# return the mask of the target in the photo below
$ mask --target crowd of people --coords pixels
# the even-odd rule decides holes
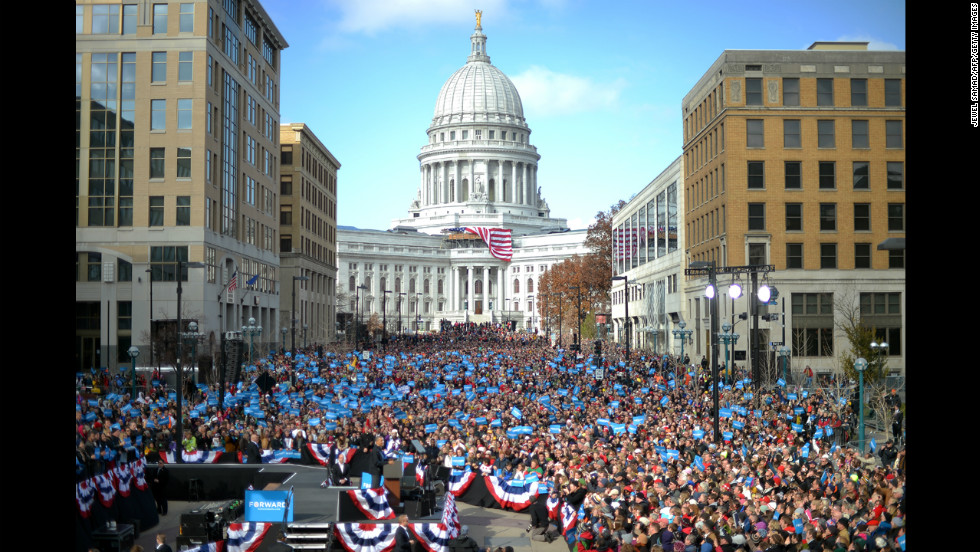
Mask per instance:
[[[605,374],[596,380],[591,343],[583,343],[580,354],[560,348],[541,336],[494,325],[455,324],[437,334],[396,337],[366,354],[341,345],[311,347],[294,357],[279,350],[255,362],[240,385],[228,384],[218,408],[218,383],[206,384],[184,396],[184,436],[174,435],[176,408],[167,385],[146,386],[135,399],[122,389],[116,397],[87,398],[79,391],[76,409],[77,473],[99,474],[131,445],[145,453],[208,450],[255,456],[255,450],[301,450],[308,442],[329,446],[333,458],[356,446],[364,452],[379,449],[392,457],[414,440],[424,443],[428,463],[452,467],[462,456],[472,472],[509,479],[539,478],[539,489],[550,488],[549,497],[574,509],[574,527],[543,499],[531,506],[530,534],[547,539],[564,538],[573,551],[744,551],[905,550],[905,444],[900,430],[867,456],[847,445],[849,428],[856,428],[853,410],[819,388],[795,389],[745,380],[720,383],[720,436],[714,436],[711,373],[669,355],[653,356],[605,345],[599,363]],[[343,409],[327,410],[326,403],[344,404]],[[530,432],[513,433],[514,426],[531,427]],[[274,382],[274,386],[258,387],[256,381]]]

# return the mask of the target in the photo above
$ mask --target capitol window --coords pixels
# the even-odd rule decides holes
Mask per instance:
[[[489,130],[488,133],[488,139],[493,140],[495,137],[495,131],[493,130]]]
[[[450,131],[450,140],[455,140],[455,131]]]
[[[480,130],[475,130],[475,139],[478,140],[482,139],[482,131]]]
[[[468,130],[463,130],[462,133],[462,139],[464,140],[468,139]]]

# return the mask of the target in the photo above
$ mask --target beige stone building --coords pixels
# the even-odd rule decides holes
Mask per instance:
[[[767,282],[778,289],[779,297],[746,323],[738,323],[738,314],[751,311],[745,295],[734,302],[724,295],[732,277],[719,277],[721,320],[735,323],[741,338],[737,348],[764,358],[783,343],[792,348],[792,369],[801,371],[808,364],[817,372],[830,371],[846,341],[839,329],[841,308],[857,310],[861,319],[878,329],[880,339],[889,344],[887,352],[890,372],[904,372],[905,286],[905,52],[868,50],[866,43],[816,43],[804,51],[725,50],[683,100],[684,234],[687,266],[697,261],[714,261],[719,267],[773,265]],[[688,328],[694,331],[688,351],[700,358],[710,343],[708,304],[703,295],[704,279],[686,280]],[[742,288],[749,288],[743,275]]]
[[[172,348],[176,326],[178,275],[182,286],[181,319],[196,322],[203,338],[196,347],[199,355],[215,358],[222,333],[240,329],[252,316],[265,330],[256,342],[276,341],[280,309],[279,204],[279,112],[280,52],[289,45],[260,4],[251,0],[130,3],[76,1],[76,370],[129,364],[127,351],[133,344],[140,349],[139,364],[156,364],[166,348]],[[200,263],[204,268],[185,268],[178,274],[183,262]],[[151,334],[157,338],[159,348],[150,355]],[[237,289],[227,290],[234,274]]]
[[[341,164],[305,124],[293,123],[280,126],[281,167],[280,182],[280,253],[283,278],[283,288],[280,326],[289,329],[289,344],[291,347],[295,326],[296,345],[334,342],[336,334],[337,228],[337,173]],[[295,311],[293,305],[295,294]]]

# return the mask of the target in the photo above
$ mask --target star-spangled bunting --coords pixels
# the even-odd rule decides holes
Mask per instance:
[[[500,228],[472,227],[466,227],[464,231],[479,235],[488,246],[492,256],[498,259],[510,262],[513,254],[512,243],[511,230]]]

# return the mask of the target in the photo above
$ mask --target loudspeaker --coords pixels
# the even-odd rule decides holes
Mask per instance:
[[[435,478],[443,481],[447,481],[451,474],[450,468],[445,466],[439,466],[436,471]]]

